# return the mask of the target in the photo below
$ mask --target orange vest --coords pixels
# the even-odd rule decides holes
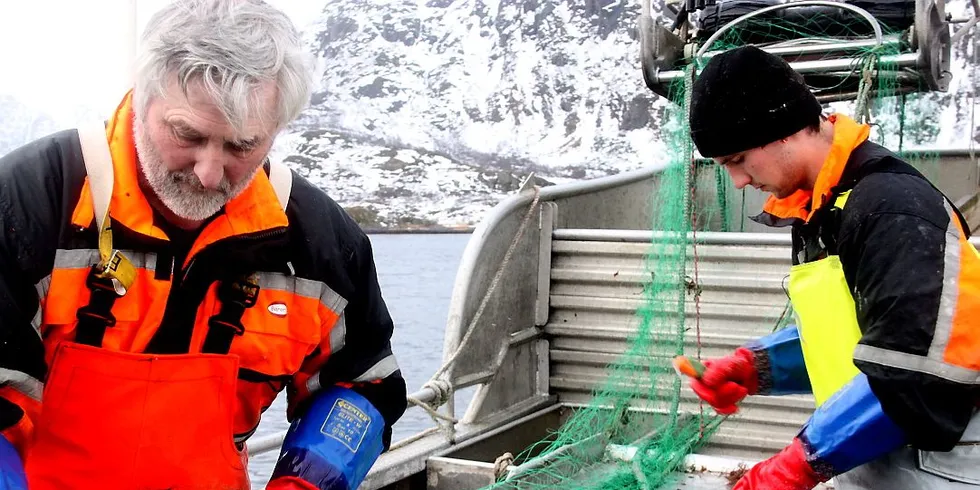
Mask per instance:
[[[33,418],[34,434],[25,458],[31,490],[74,488],[199,488],[246,489],[248,482],[241,442],[255,430],[261,414],[290,380],[302,396],[318,387],[315,367],[343,345],[345,325],[338,319],[347,301],[323,283],[271,272],[238,275],[225,280],[199,284],[200,301],[189,289],[200,261],[220,260],[220,245],[250,237],[285,233],[288,221],[283,207],[289,198],[277,194],[270,175],[260,171],[246,190],[226,205],[223,212],[204,227],[182,263],[162,264],[167,258],[147,251],[121,250],[134,267],[135,279],[120,297],[110,283],[93,275],[93,265],[101,261],[95,238],[87,248],[58,249],[50,281],[41,295],[41,329],[49,371],[39,415]],[[149,240],[166,241],[168,236],[154,224],[154,213],[137,185],[130,93],[105,128],[111,160],[111,194],[105,194],[112,229],[125,228]],[[99,188],[107,181],[95,179],[87,153],[88,176],[70,222],[79,233],[98,238]],[[156,354],[143,352],[159,338],[179,339],[180,352]],[[179,310],[186,319],[175,332],[161,332],[165,316]],[[172,304],[185,296],[194,298],[178,309]]]

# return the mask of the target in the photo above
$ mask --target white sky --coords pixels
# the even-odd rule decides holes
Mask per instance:
[[[130,0],[50,0],[14,1],[0,1],[0,94],[10,94],[39,109],[51,114],[62,114],[73,106],[84,105],[102,110],[114,108],[128,85],[123,44],[127,39],[125,24]],[[286,12],[301,29],[314,18],[328,0],[265,0]],[[137,0],[137,20],[140,30],[152,14],[171,0]]]

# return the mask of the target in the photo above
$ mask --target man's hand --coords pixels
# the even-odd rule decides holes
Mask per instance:
[[[725,357],[703,362],[706,368],[700,379],[691,379],[691,387],[699,397],[714,408],[719,414],[728,415],[735,413],[738,409],[737,405],[745,396],[754,394],[758,392],[758,374],[756,369],[752,352],[746,348],[740,347],[732,354]]]
[[[801,442],[798,438],[794,438],[793,442],[779,453],[772,457],[757,464],[742,477],[733,488],[733,490],[810,490],[823,481],[806,460],[806,455]]]

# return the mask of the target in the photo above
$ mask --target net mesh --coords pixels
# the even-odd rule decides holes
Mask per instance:
[[[608,376],[596,386],[590,404],[576,411],[558,430],[520,453],[507,474],[489,489],[661,489],[678,477],[685,457],[708,443],[724,419],[703,405],[698,405],[671,366],[671,358],[680,354],[701,358],[697,233],[701,231],[745,231],[748,214],[759,210],[746,208],[744,192],[734,189],[723,168],[696,159],[687,122],[689,96],[695,73],[708,61],[701,58],[688,66],[684,78],[671,87],[672,104],[660,130],[671,149],[668,166],[658,178],[652,196],[654,237],[645,260],[646,281],[641,303],[636,312],[635,330],[628,340],[626,350],[608,369]],[[872,139],[898,151],[934,136],[929,111],[919,109],[921,87],[910,86],[908,73],[894,63],[895,55],[901,54],[901,43],[890,42],[849,50],[850,63],[839,72],[811,78],[811,89],[836,112],[845,113],[872,126]],[[778,16],[755,20],[730,30],[709,48],[713,51],[763,41],[787,47],[814,46],[846,40],[872,39],[868,22],[860,18],[813,13],[801,16]],[[919,152],[905,155],[928,176],[935,169],[936,155]],[[773,330],[783,327],[793,319],[788,302],[782,315],[773,321]],[[899,29],[884,25],[885,40],[897,38]],[[810,55],[808,61],[818,61],[822,58]]]

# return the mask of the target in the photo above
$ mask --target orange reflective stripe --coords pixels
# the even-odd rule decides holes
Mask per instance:
[[[851,153],[857,146],[866,141],[870,133],[870,129],[868,125],[859,124],[848,116],[841,114],[831,114],[828,119],[834,124],[834,133],[831,148],[818,175],[812,191],[800,190],[785,198],[779,200],[774,196],[770,195],[763,207],[763,211],[779,218],[797,218],[806,220],[829,199],[832,188],[838,184],[843,173]],[[806,209],[812,202],[812,209]],[[812,196],[819,196],[815,201]]]
[[[980,315],[980,254],[966,239],[958,219],[949,202],[945,200],[944,205],[950,220],[946,232],[945,254],[942,275],[942,289],[933,336],[928,352],[924,356],[861,344],[854,350],[854,359],[923,373],[958,383],[980,385],[980,331],[977,327],[977,319]]]
[[[955,246],[958,270],[956,280],[957,287],[954,310],[950,327],[946,332],[941,332],[938,324],[936,335],[949,335],[944,345],[934,337],[933,345],[943,346],[943,359],[946,363],[980,372],[980,328],[978,328],[978,317],[980,317],[980,255],[967,239],[961,224],[947,201],[946,206],[950,214],[950,228],[955,227],[958,239],[955,243],[947,242],[947,246]]]
[[[964,261],[959,277],[959,289],[955,313],[947,347],[944,353],[944,362],[980,372],[980,328],[978,328],[978,315],[980,315],[980,264],[974,256]],[[962,243],[961,248],[961,253],[964,258],[975,253],[972,246],[968,243]]]

